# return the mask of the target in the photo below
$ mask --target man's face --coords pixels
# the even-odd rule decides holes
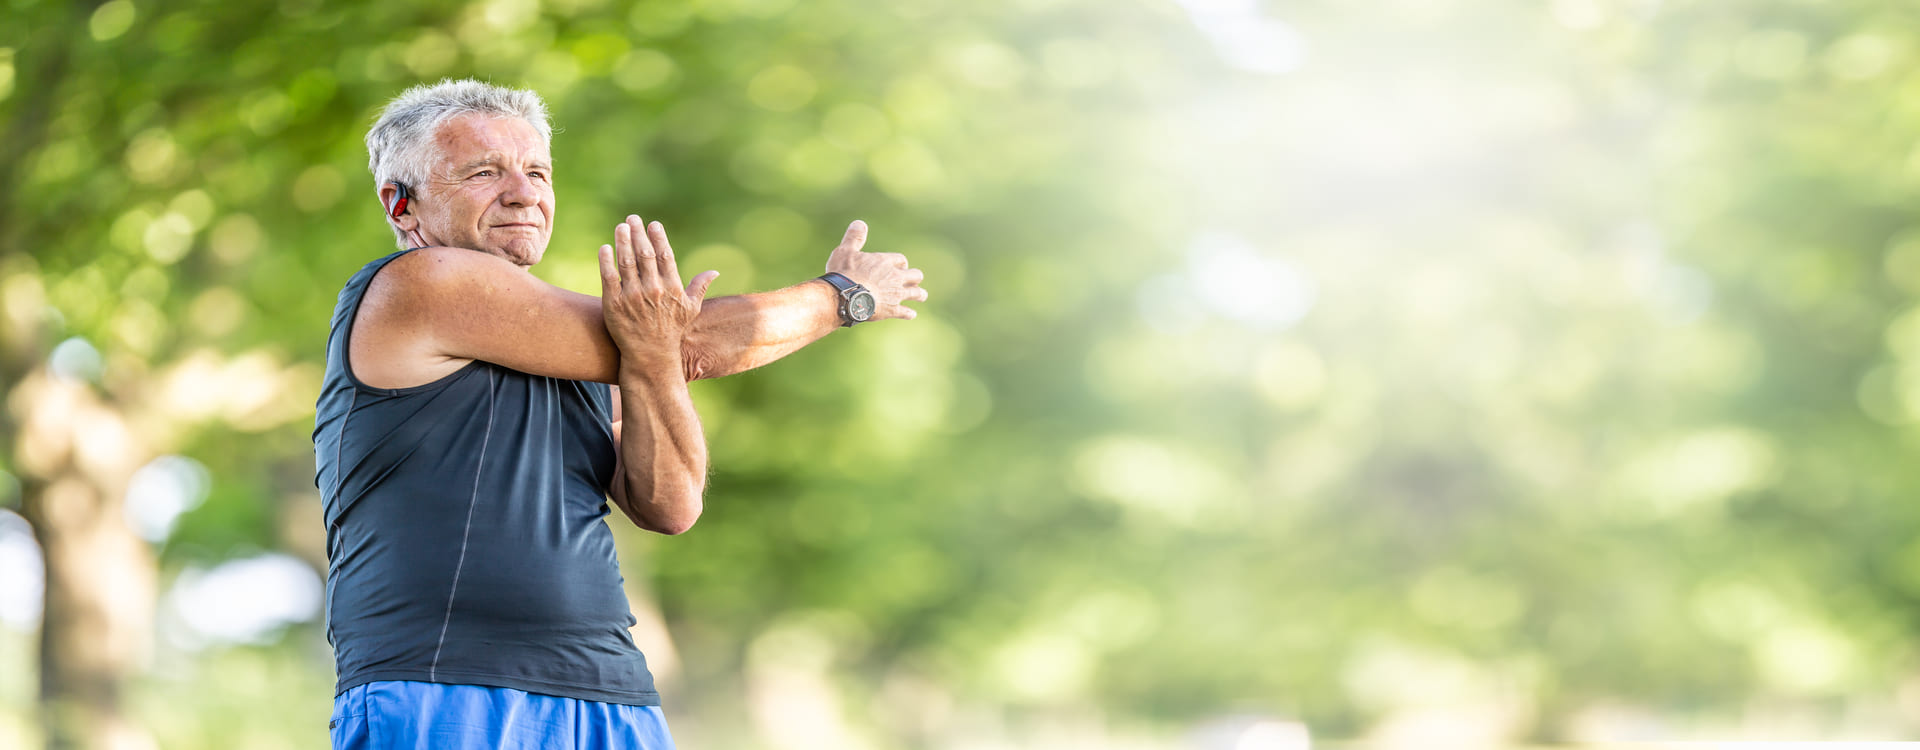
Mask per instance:
[[[429,245],[468,248],[499,256],[525,268],[539,262],[550,239],[554,206],[550,152],[533,126],[520,118],[470,114],[450,120],[435,134],[441,157],[423,200],[416,202],[422,237]]]

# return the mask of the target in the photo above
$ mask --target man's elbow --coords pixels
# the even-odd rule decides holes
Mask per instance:
[[[653,514],[642,527],[648,530],[670,536],[680,535],[691,529],[696,523],[703,511],[703,501],[700,487],[691,485],[681,491],[681,496],[666,504],[662,510]]]
[[[696,523],[702,511],[696,506],[691,508],[677,508],[669,512],[657,513],[643,525],[647,530],[667,536],[677,536],[690,530]]]
[[[655,520],[646,527],[647,530],[667,536],[677,536],[690,530],[698,520],[698,513],[686,516]]]

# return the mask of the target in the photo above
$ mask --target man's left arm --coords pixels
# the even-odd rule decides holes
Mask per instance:
[[[616,228],[615,245],[602,247],[600,261],[603,284],[602,308],[605,328],[621,353],[613,419],[617,455],[607,497],[641,528],[670,535],[686,532],[702,514],[708,455],[704,435],[684,378],[679,346],[698,314],[710,277],[704,274],[682,289],[677,264],[658,224],[648,231],[635,215]]]
[[[682,355],[687,380],[722,377],[758,367],[777,360],[821,338],[841,326],[837,291],[827,282],[816,279],[779,290],[743,295],[707,299],[685,338]],[[917,313],[903,303],[927,300],[927,292],[920,286],[924,272],[911,267],[904,255],[897,253],[870,253],[862,251],[867,235],[866,223],[855,220],[829,258],[825,270],[838,273],[864,286],[875,296],[876,308],[870,320],[913,319]]]

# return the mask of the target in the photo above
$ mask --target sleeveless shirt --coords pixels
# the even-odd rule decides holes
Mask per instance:
[[[373,388],[356,379],[348,367],[349,337],[362,299],[373,277],[402,250],[368,264],[346,283],[333,314],[313,436],[330,562],[326,588],[328,636],[336,654],[337,694],[370,681],[401,680],[503,687],[562,697],[634,705],[659,705],[651,674],[626,629],[633,624],[609,529],[605,491],[616,467],[609,386],[532,375],[478,360],[430,384],[400,389]]]

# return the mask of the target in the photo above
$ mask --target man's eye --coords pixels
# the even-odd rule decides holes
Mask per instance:
[[[547,179],[547,174],[538,171],[529,173],[530,177],[543,180]]]
[[[473,175],[476,177],[490,177],[494,175],[494,172],[491,170],[481,170]]]

